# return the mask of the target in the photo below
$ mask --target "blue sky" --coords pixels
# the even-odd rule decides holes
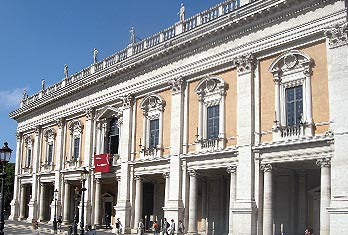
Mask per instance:
[[[41,80],[45,79],[47,87],[61,80],[64,75],[63,70],[64,64],[68,64],[70,74],[79,71],[93,63],[93,48],[97,48],[99,52],[98,56],[100,60],[126,47],[129,42],[129,29],[134,26],[137,38],[144,38],[162,30],[174,24],[179,18],[178,13],[181,3],[185,3],[186,13],[186,18],[217,4],[224,0],[147,0],[20,0],[0,0],[0,46],[1,50],[0,63],[0,79],[1,83],[0,90],[0,144],[6,141],[14,151],[16,147],[15,135],[17,122],[9,118],[8,113],[18,108],[24,88],[30,96],[41,89]],[[15,160],[15,150],[12,156],[12,161]]]

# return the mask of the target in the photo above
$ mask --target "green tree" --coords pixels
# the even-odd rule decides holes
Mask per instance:
[[[11,201],[13,198],[14,185],[15,173],[15,163],[7,163],[5,167],[6,173],[7,175],[5,180],[4,191],[4,207],[7,212],[11,211],[10,210],[10,205]]]

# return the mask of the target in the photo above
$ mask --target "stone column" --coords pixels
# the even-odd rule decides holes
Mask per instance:
[[[95,181],[95,205],[94,203],[95,208],[94,221],[94,225],[98,226],[102,225],[101,218],[102,220],[101,210],[102,206],[101,197],[101,191],[102,179],[98,178],[96,178]]]
[[[16,156],[15,173],[14,185],[13,198],[10,205],[11,205],[11,213],[9,219],[10,220],[14,220],[18,219],[19,205],[18,198],[19,200],[19,185],[20,187],[19,179],[18,175],[20,174],[20,170],[22,146],[22,141],[23,137],[22,133],[17,132],[16,135],[17,144],[16,147]]]
[[[337,25],[326,31],[327,43],[328,82],[329,92],[330,129],[329,136],[334,136],[334,143],[330,143],[334,146],[334,152],[331,159],[332,175],[332,179],[331,191],[332,197],[330,207],[328,211],[330,215],[330,234],[340,234],[348,232],[348,223],[340,221],[348,221],[348,177],[343,177],[347,175],[348,163],[347,159],[348,147],[348,111],[347,113],[348,107],[347,97],[348,83],[347,77],[348,71],[348,46],[347,23],[342,24],[344,25]]]
[[[197,234],[198,230],[197,229],[197,216],[198,206],[197,208],[198,202],[198,189],[197,176],[197,172],[194,170],[189,170],[190,180],[189,200],[189,219],[188,230],[188,234],[193,235]]]
[[[305,109],[306,114],[306,118],[305,120],[307,125],[306,128],[306,136],[312,136],[313,134],[313,124],[312,105],[312,96],[311,79],[312,71],[310,67],[308,66],[309,67],[305,67],[304,71],[305,77],[306,75],[305,89],[306,107],[306,111]]]
[[[170,188],[169,185],[170,181],[169,183],[170,179],[170,174],[169,172],[165,172],[164,174],[163,172],[163,176],[165,179],[165,198],[164,207],[166,207],[168,200],[169,196],[169,192]]]
[[[264,165],[262,165],[261,168],[264,172],[264,196],[263,217],[263,234],[265,235],[269,234],[272,235],[273,233],[273,202],[272,181],[272,165],[268,164]]]
[[[135,208],[134,225],[134,229],[136,229],[140,220],[142,217],[142,208],[143,190],[143,180],[141,176],[136,176],[135,178],[136,184],[135,206]]]
[[[329,158],[323,158],[316,161],[317,165],[321,167],[321,185],[320,206],[320,235],[329,235],[330,233],[330,217],[328,212],[327,209],[330,205],[331,195],[331,170],[330,168],[331,162]]]
[[[45,216],[46,206],[47,208],[46,202],[47,198],[46,191],[46,185],[42,183],[40,185],[41,190],[40,191],[40,197],[39,201],[40,199],[39,210],[39,221],[41,221],[45,220],[46,214]]]
[[[26,200],[26,195],[27,189],[25,184],[23,184],[21,185],[21,189],[20,196],[21,194],[20,207],[20,211],[19,220],[24,220],[26,217],[26,205],[27,207]]]
[[[233,215],[233,232],[236,234],[251,235],[257,234],[257,213],[254,189],[255,189],[255,173],[254,169],[255,165],[254,158],[254,153],[252,149],[254,142],[254,124],[255,120],[254,99],[254,69],[256,61],[252,54],[246,54],[238,57],[235,61],[237,68],[237,108],[237,133],[238,137],[237,142],[239,154],[238,155],[238,173],[236,177],[237,185],[237,193],[236,200],[234,204]]]
[[[56,138],[57,142],[55,156],[55,175],[54,190],[58,190],[57,199],[57,217],[62,214],[61,213],[62,193],[62,183],[61,170],[64,169],[65,159],[64,161],[65,139],[66,127],[66,123],[64,118],[60,118],[56,120],[56,124],[58,127],[57,132],[57,136]]]
[[[229,235],[232,235],[233,233],[233,213],[234,203],[236,199],[236,177],[237,167],[235,166],[229,166],[227,169],[227,171],[230,175],[230,188],[229,213]]]
[[[71,198],[70,191],[70,185],[68,181],[64,181],[64,193],[63,210],[63,223],[66,224],[69,222],[70,204],[70,196]]]

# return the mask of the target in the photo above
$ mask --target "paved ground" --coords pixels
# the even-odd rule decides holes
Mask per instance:
[[[44,235],[53,234],[52,227],[52,225],[47,224],[39,223],[39,229],[34,231],[32,228],[31,223],[22,222],[16,221],[5,221],[5,227],[4,231],[6,235],[38,235],[36,234]],[[98,231],[97,229],[97,235],[109,235],[113,234],[111,231],[111,229],[107,230],[103,229],[99,229]],[[68,228],[68,226],[62,226],[62,227],[61,231],[58,231],[58,234],[67,234]]]

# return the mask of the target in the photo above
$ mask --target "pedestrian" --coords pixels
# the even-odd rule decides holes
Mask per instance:
[[[164,218],[162,226],[162,235],[168,235],[168,230],[170,225],[167,220],[168,219]]]
[[[33,231],[34,229],[33,234],[35,235],[39,235],[40,233],[41,232],[37,231],[39,226],[37,220],[34,220],[32,223]]]
[[[171,223],[169,229],[169,233],[170,235],[174,235],[175,231],[175,224],[174,219],[171,219]]]
[[[145,233],[144,228],[144,224],[142,219],[140,219],[138,226],[138,235],[144,235],[144,231]]]
[[[154,231],[154,235],[158,235],[160,231],[159,226],[157,222],[158,221],[154,221],[153,227]]]
[[[183,235],[185,230],[185,228],[183,224],[182,220],[179,220],[178,227],[178,234]]]
[[[120,220],[120,218],[117,218],[115,225],[116,227],[116,234],[118,235],[122,234],[122,224]]]
[[[110,227],[110,217],[109,213],[105,213],[105,219],[104,217],[105,221],[105,225],[107,229],[108,228]]]
[[[307,227],[305,231],[305,235],[315,235],[313,233],[313,229],[311,229]]]
[[[57,222],[58,224],[59,231],[61,231],[62,220],[62,216],[60,215],[58,218]]]

